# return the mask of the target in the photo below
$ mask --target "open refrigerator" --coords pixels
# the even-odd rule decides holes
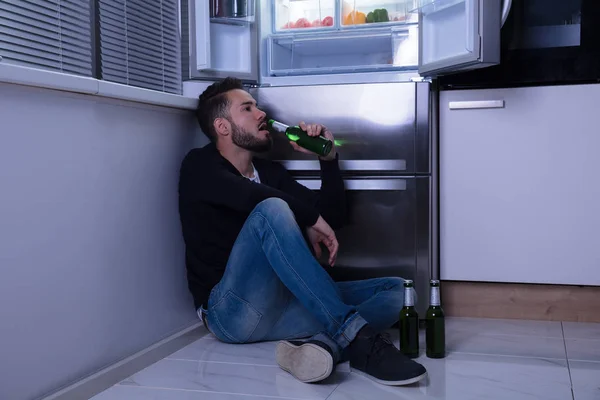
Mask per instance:
[[[323,123],[331,129],[340,148],[340,167],[347,191],[349,224],[337,232],[340,247],[337,267],[328,270],[336,280],[352,280],[394,275],[414,280],[418,297],[417,310],[423,317],[427,303],[429,278],[439,278],[437,232],[437,144],[436,119],[437,95],[429,79],[442,74],[494,65],[500,61],[501,0],[181,0],[188,10],[189,54],[189,81],[183,83],[189,95],[197,95],[212,81],[229,76],[240,78],[268,116],[288,124],[295,124],[302,120]],[[268,157],[281,162],[298,182],[314,190],[320,190],[320,167],[314,157],[294,151],[282,137],[275,137],[275,147]]]
[[[372,79],[374,75],[383,74],[393,80],[397,75],[431,78],[443,74],[495,65],[500,62],[500,32],[504,12],[502,0],[186,0],[189,41],[189,78],[196,80],[209,80],[230,76],[235,76],[249,83],[261,86],[285,85],[343,79],[346,83]]]

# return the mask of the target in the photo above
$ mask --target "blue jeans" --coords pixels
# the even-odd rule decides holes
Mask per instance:
[[[207,327],[219,340],[229,343],[246,343],[311,337],[327,344],[333,349],[335,362],[340,360],[342,352],[367,322],[376,330],[387,329],[397,321],[404,300],[403,287],[404,279],[394,277],[345,282],[335,282],[313,256],[288,204],[279,198],[270,198],[259,203],[248,217],[235,242],[222,279],[212,290],[205,313]]]

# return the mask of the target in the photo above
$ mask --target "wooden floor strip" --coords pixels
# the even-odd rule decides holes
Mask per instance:
[[[441,286],[442,305],[446,314],[450,316],[492,318],[523,319],[557,321],[600,322],[600,286],[576,286],[472,282],[442,281]]]

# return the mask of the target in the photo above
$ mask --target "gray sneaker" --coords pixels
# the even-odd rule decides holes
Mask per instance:
[[[331,375],[334,366],[332,351],[328,345],[319,341],[314,340],[304,341],[279,341],[276,348],[276,361],[281,368],[291,374],[297,379],[303,382],[308,383],[317,382],[325,379]]]

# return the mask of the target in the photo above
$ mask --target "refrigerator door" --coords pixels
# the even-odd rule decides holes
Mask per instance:
[[[256,3],[252,0],[188,0],[189,46],[189,74],[190,78],[212,80],[231,76],[253,83],[258,82],[258,38],[257,17],[255,13]],[[229,4],[234,5],[244,4],[243,11],[237,7],[225,7]]]
[[[419,43],[419,74],[431,77],[443,74],[491,66],[500,63],[500,33],[502,22],[502,7],[501,0],[418,0],[418,5],[420,38]]]
[[[333,133],[336,145],[339,149],[340,167],[345,172],[387,171],[393,173],[411,173],[416,171],[415,149],[417,142],[416,83],[406,82],[402,83],[383,83],[271,87],[261,87],[256,90],[256,97],[260,108],[267,112],[267,117],[280,121],[288,125],[296,125],[300,122],[323,124]],[[284,134],[273,133],[274,146],[268,157],[280,161],[289,171],[320,171],[319,161],[313,156],[294,151]],[[424,163],[423,169],[429,169]]]

